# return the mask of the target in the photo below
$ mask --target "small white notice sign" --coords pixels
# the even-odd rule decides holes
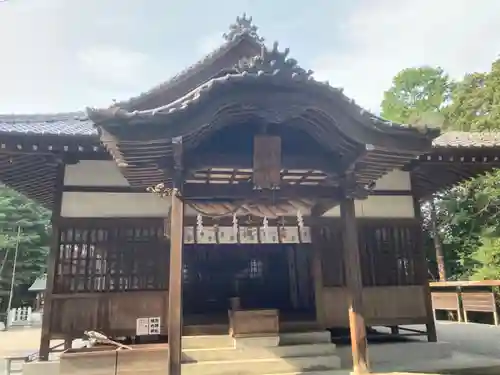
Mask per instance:
[[[136,321],[136,335],[138,336],[155,335],[159,335],[161,332],[161,317],[148,317],[146,318],[138,318]]]
[[[139,336],[149,335],[149,318],[138,318],[136,321],[136,335]]]
[[[161,318],[159,317],[150,317],[149,320],[149,335],[159,335],[160,333],[160,328]]]

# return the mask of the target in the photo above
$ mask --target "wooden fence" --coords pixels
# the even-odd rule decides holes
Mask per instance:
[[[442,310],[452,312],[456,312],[458,316],[458,321],[463,321],[467,323],[469,320],[469,313],[474,312],[489,313],[493,315],[494,324],[499,326],[499,318],[496,297],[495,288],[500,287],[500,280],[488,280],[486,281],[458,281],[436,282],[430,283],[432,302],[434,317],[436,317],[436,311]]]

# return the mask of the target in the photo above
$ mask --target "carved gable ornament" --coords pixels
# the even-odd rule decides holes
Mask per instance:
[[[274,42],[272,50],[262,45],[261,54],[252,58],[242,58],[234,68],[241,74],[247,73],[259,75],[262,74],[280,76],[297,80],[308,80],[312,78],[313,70],[306,70],[300,67],[295,59],[288,58],[289,50],[287,47],[282,53],[278,49],[278,43]]]
[[[230,25],[228,32],[223,34],[224,39],[229,42],[235,40],[237,37],[245,34],[252,38],[256,41],[260,43],[264,42],[264,38],[260,37],[257,33],[258,29],[252,22],[252,17],[247,17],[245,12],[241,17],[239,15],[236,19],[236,22]]]

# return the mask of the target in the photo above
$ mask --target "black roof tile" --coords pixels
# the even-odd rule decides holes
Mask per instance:
[[[78,136],[98,136],[97,130],[94,126],[92,121],[82,112],[71,112],[69,113],[47,114],[19,115],[0,115],[0,133],[19,134],[45,135]]]

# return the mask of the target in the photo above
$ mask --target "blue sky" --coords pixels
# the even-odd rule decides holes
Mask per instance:
[[[366,108],[377,111],[384,91],[390,86],[391,79],[400,69],[424,64],[439,65],[456,78],[470,71],[486,70],[500,50],[500,0],[477,0],[474,4],[469,0],[440,1],[432,0],[246,0],[242,1],[216,0],[186,0],[175,2],[168,0],[7,0],[0,3],[0,113],[58,112],[80,110],[87,106],[108,106],[113,101],[126,99],[166,80],[184,67],[195,62],[222,42],[221,36],[236,17],[244,12],[252,16],[261,36],[270,44],[277,39],[282,48],[290,47],[292,56],[305,68],[314,70],[316,78],[344,88],[346,93]]]

